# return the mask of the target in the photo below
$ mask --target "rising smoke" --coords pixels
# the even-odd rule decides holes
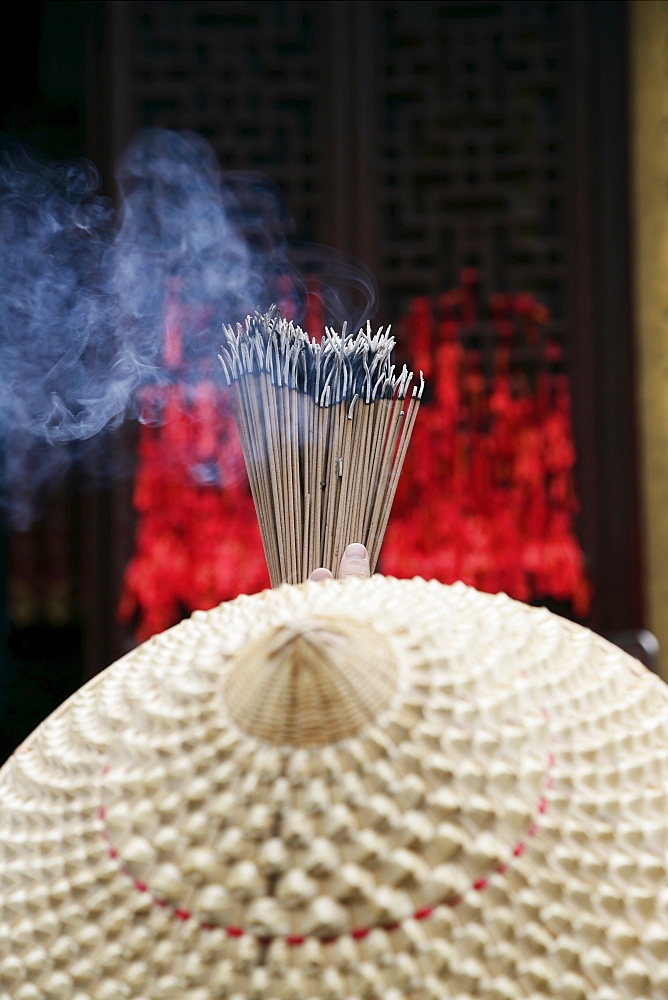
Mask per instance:
[[[212,372],[222,324],[239,322],[248,313],[277,301],[290,317],[299,320],[306,302],[304,267],[317,273],[327,322],[363,324],[376,302],[373,281],[365,270],[332,251],[294,246],[291,221],[276,187],[265,177],[247,174],[222,175],[209,143],[196,134],[151,130],[137,136],[119,162],[116,174],[119,192],[118,209],[97,194],[98,172],[86,160],[58,165],[38,158],[10,139],[0,144],[0,426],[4,447],[4,502],[12,509],[12,479],[30,469],[31,489],[50,476],[65,450],[57,444],[88,441],[128,419],[140,417],[139,392],[145,386],[196,375],[203,365]],[[165,313],[170,296],[180,302],[180,365],[165,361]]]

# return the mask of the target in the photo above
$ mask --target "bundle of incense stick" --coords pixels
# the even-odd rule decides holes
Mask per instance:
[[[302,582],[316,567],[327,567],[335,574],[347,544],[361,541],[369,551],[372,572],[376,563],[425,383],[420,373],[420,386],[413,385],[413,374],[404,368],[397,377],[390,356],[395,343],[388,330],[373,334],[369,325],[355,335],[326,329],[321,344],[273,309],[247,317],[245,326],[224,327],[226,339],[219,356],[232,397],[272,585]]]

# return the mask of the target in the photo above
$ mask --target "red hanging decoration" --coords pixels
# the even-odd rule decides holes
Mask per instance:
[[[197,378],[184,367],[182,332],[189,318],[180,298],[178,283],[168,282],[164,313],[163,365],[174,376],[173,384],[145,389],[142,396],[142,420],[139,438],[133,504],[137,519],[134,553],[126,569],[118,611],[119,619],[134,624],[139,642],[168,627],[197,608],[208,609],[243,592],[254,593],[269,584],[254,507],[248,485],[234,417],[226,388],[212,381],[205,369]]]
[[[568,377],[560,371],[561,351],[557,342],[547,336],[548,311],[528,294],[494,296],[489,303],[489,319],[480,319],[476,296],[476,273],[468,267],[462,274],[461,287],[441,295],[435,317],[429,299],[415,299],[403,325],[402,343],[413,367],[431,367],[430,388],[414,432],[381,555],[381,571],[401,577],[417,574],[447,582],[460,580],[489,592],[503,591],[521,600],[553,599],[569,603],[578,617],[587,614],[591,596],[583,554],[575,536],[574,519],[578,508],[573,479],[575,453],[570,416],[570,389]]]
[[[205,381],[191,387],[182,384],[146,391],[144,403],[152,411],[161,408],[164,422],[157,426],[141,426],[133,503],[137,517],[134,554],[126,570],[119,611],[121,621],[134,621],[139,641],[169,626],[197,608],[207,609],[242,592],[253,593],[269,584],[253,502],[249,492],[233,414],[226,390]]]

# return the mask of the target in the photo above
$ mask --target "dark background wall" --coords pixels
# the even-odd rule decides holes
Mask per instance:
[[[412,295],[437,294],[454,284],[462,266],[476,266],[485,292],[531,291],[550,308],[573,382],[581,512],[578,527],[595,591],[590,626],[605,632],[641,626],[643,616],[634,447],[633,355],[628,276],[626,5],[614,1],[387,2],[376,0],[216,2],[140,0],[78,3],[55,1],[23,4],[3,38],[0,128],[55,157],[90,155],[102,171],[102,190],[113,194],[113,161],[137,128],[155,125],[198,130],[212,142],[224,169],[265,171],[282,189],[295,219],[295,234],[350,253],[370,266],[379,281],[379,322],[398,318]],[[128,484],[82,489],[83,476],[74,472],[29,533],[9,533],[10,581],[9,645],[13,655],[4,669],[5,706],[0,752],[5,752],[85,675],[97,671],[121,652],[129,637],[114,623],[114,604],[133,535]]]
[[[84,670],[85,615],[81,600],[83,565],[81,522],[81,496],[71,475],[43,502],[41,514],[30,531],[13,531],[3,511],[0,517],[0,760],[4,758],[35,725],[81,683]],[[59,159],[79,157],[86,153],[88,92],[86,82],[87,39],[91,4],[29,1],[16,8],[0,36],[0,132],[30,145],[38,154]],[[2,457],[12,447],[12,440],[2,441]]]

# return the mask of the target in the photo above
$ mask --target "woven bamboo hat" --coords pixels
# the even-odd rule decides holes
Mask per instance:
[[[542,610],[464,587],[375,577],[280,588],[203,612],[143,644],[82,689],[32,735],[0,772],[0,999],[18,1000],[495,1000],[668,998],[668,695],[665,685],[600,637]]]

